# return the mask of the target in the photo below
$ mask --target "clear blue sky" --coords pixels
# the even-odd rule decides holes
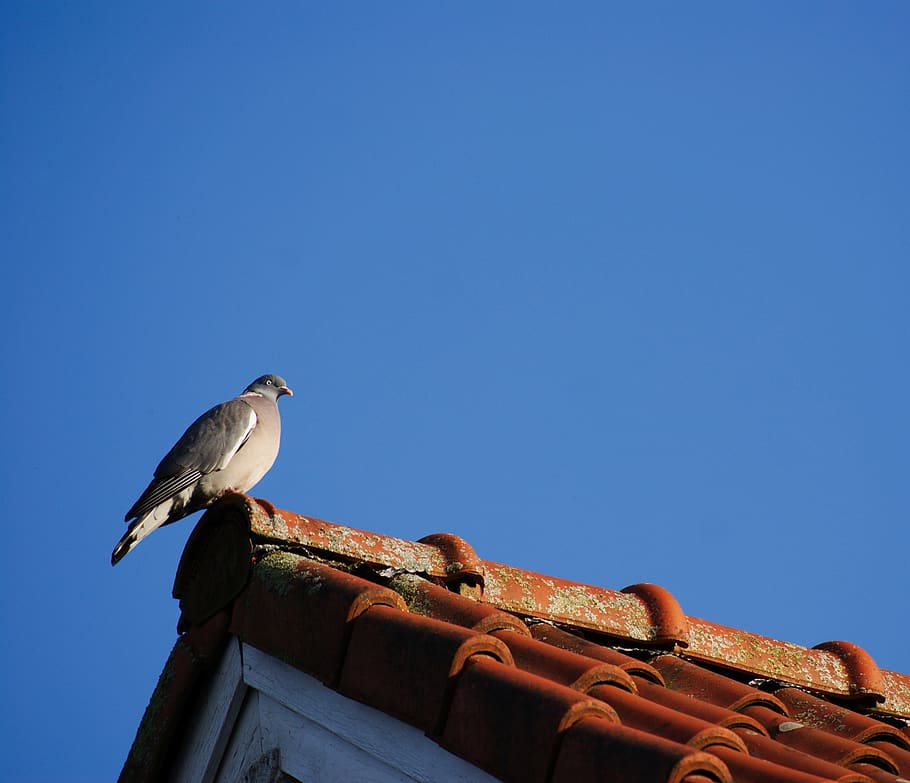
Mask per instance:
[[[284,508],[408,539],[453,530],[486,558],[614,589],[649,580],[672,590],[688,614],[807,646],[842,638],[864,646],[883,667],[910,673],[907,627],[910,253],[910,5],[897,2],[634,4],[568,3],[293,3],[243,4],[6,2],[0,12],[0,178],[5,424],[1,495],[6,509],[2,660],[4,772],[16,781],[110,781],[118,772],[174,639],[177,607],[170,594],[176,564],[195,518],[153,534],[113,570],[108,563],[123,517],[166,450],[196,416],[264,372],[282,373],[298,394],[282,401],[285,438],[277,464],[255,491]]]

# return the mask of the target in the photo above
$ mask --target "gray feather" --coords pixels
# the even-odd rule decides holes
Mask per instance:
[[[256,416],[251,406],[239,397],[213,407],[190,425],[181,437],[159,464],[154,473],[154,479],[125,516],[125,521],[141,516],[167,498],[196,482],[205,474],[224,468],[249,437],[256,425]]]
[[[236,398],[227,402],[219,404],[201,416],[191,425],[163,459],[154,472],[156,479],[187,469],[193,469],[205,473],[224,468],[230,460],[251,434],[256,424],[256,415],[251,406],[242,399]]]

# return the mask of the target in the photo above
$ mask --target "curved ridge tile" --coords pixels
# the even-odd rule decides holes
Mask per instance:
[[[642,600],[651,619],[652,627],[652,640],[657,643],[671,643],[687,648],[689,644],[689,628],[688,619],[675,597],[666,589],[658,585],[649,583],[639,583],[628,586],[620,592],[635,595]]]
[[[685,616],[673,595],[657,585],[637,584],[618,592],[482,561],[463,539],[442,533],[412,543],[278,510],[266,501],[230,495],[207,511],[188,542],[174,586],[189,630],[177,641],[172,658],[188,671],[201,671],[229,630],[250,645],[317,677],[338,691],[420,728],[441,745],[506,780],[524,783],[602,779],[605,768],[616,780],[685,783],[896,783],[910,779],[910,731],[883,723],[885,714],[910,719],[910,676],[878,669],[864,649],[845,642],[828,642],[812,650]],[[200,676],[185,677],[171,666],[163,676],[179,693],[156,692],[155,700],[170,698],[171,709],[207,686]],[[161,714],[150,707],[130,757],[137,780],[146,780],[134,763]],[[155,746],[162,760],[178,746],[181,726],[193,717],[188,707],[165,727],[174,747]],[[203,620],[214,606],[223,613]]]
[[[886,690],[886,697],[884,702],[878,705],[878,709],[893,715],[897,715],[910,719],[910,674],[904,674],[888,670],[881,670],[882,677]],[[910,738],[910,727],[904,731]]]
[[[502,564],[485,561],[486,579],[484,601],[520,616],[526,616],[615,636],[649,643],[653,641],[653,629],[650,616],[643,602],[636,596],[608,589],[548,576]]]
[[[872,657],[865,649],[853,643],[844,641],[829,641],[815,646],[813,649],[823,651],[831,654],[839,660],[843,668],[849,695],[853,697],[870,697],[881,703],[885,700],[883,679],[882,674]]]
[[[175,576],[172,594],[178,600],[181,613],[177,627],[179,633],[200,624],[230,603],[243,589],[250,577],[252,548],[249,523],[249,499],[241,495],[229,495],[204,513],[190,534],[180,559]]]
[[[482,594],[485,578],[485,574],[483,562],[477,555],[472,546],[465,539],[450,533],[435,533],[419,539],[419,543],[434,546],[441,552],[446,564],[444,581],[448,584],[467,581],[477,586]]]
[[[248,515],[251,534],[256,542],[261,543],[305,547],[310,551],[350,562],[360,562],[371,566],[385,568],[393,567],[398,571],[427,574],[432,577],[446,579],[449,563],[438,548],[431,545],[383,535],[283,510],[270,511],[244,496],[239,496],[247,501],[244,507]]]

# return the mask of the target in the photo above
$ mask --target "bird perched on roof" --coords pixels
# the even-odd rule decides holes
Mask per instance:
[[[133,520],[113,551],[111,561],[114,566],[145,537],[160,526],[169,524],[210,505],[225,494],[250,490],[267,473],[277,457],[280,443],[280,416],[277,403],[279,397],[294,394],[282,377],[268,373],[256,379],[237,397],[213,407],[193,422],[156,468],[153,480],[125,516],[125,521]]]

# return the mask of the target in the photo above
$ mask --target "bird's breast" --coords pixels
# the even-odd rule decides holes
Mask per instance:
[[[247,440],[223,469],[207,475],[199,482],[207,484],[203,488],[212,490],[214,494],[221,494],[226,491],[246,492],[259,482],[272,466],[277,458],[280,444],[280,421],[276,407],[260,410],[258,406],[253,406],[257,416],[257,424]]]

